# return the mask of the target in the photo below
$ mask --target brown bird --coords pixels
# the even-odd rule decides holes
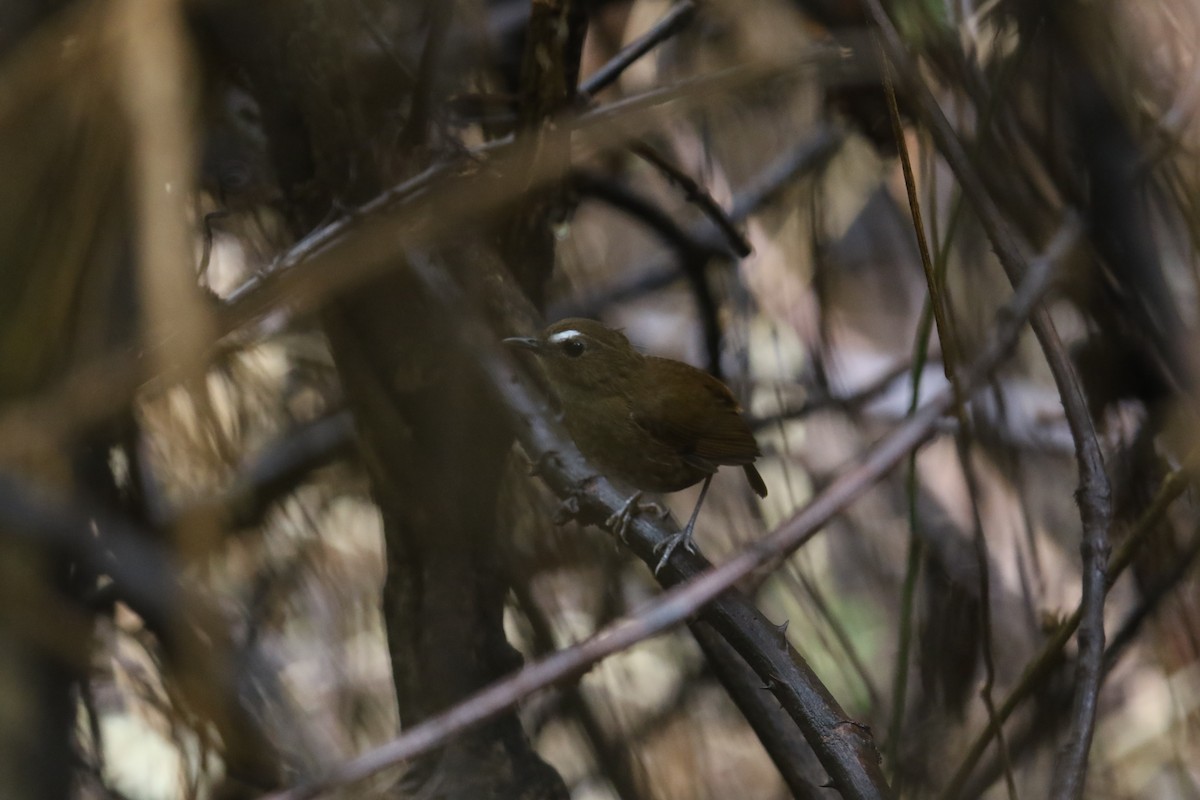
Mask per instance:
[[[622,535],[642,491],[673,492],[704,481],[696,507],[683,531],[667,539],[655,549],[664,551],[655,571],[659,571],[679,544],[694,552],[693,529],[712,478],[719,466],[741,466],[753,490],[761,497],[767,496],[767,487],[753,463],[761,453],[732,393],[722,382],[703,371],[679,361],[641,354],[622,333],[590,319],[568,318],[550,325],[537,338],[517,337],[504,339],[504,343],[529,350],[539,356],[549,382],[559,398],[567,427],[581,452],[608,475],[637,489],[612,521]]]

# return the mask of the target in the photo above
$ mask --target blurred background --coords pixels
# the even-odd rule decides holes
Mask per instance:
[[[747,651],[698,622],[643,642],[370,780],[326,787],[331,797],[671,800],[689,798],[1200,798],[1200,597],[1193,570],[1200,543],[1191,478],[1200,201],[1200,2],[968,0],[457,0],[3,0],[0,4],[0,797],[23,798],[254,798],[315,780],[528,663],[638,612],[662,590],[650,568],[608,532],[574,519],[515,440],[505,393],[486,377],[500,350],[463,344],[480,324],[497,340],[565,316],[590,316],[622,329],[641,350],[705,367],[731,385],[756,433],[770,495],[760,502],[734,469],[718,474],[696,530],[702,554],[718,564],[783,524],[985,353],[1019,277],[1036,262],[1054,269],[1036,338],[1028,329],[914,452],[801,547],[737,586],[810,668],[880,757],[874,794],[831,780],[820,741],[804,740]],[[1107,637],[1078,612],[1090,555],[1094,603]],[[678,520],[691,513],[696,487],[664,498]],[[456,287],[457,304],[430,289],[431,272]],[[1036,258],[1057,235],[1082,229],[1049,259]],[[1102,685],[1091,709],[1086,677]]]

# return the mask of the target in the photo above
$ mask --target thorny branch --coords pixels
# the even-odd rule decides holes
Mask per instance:
[[[814,536],[825,524],[929,437],[937,420],[951,408],[953,396],[947,389],[870,450],[858,466],[839,475],[826,489],[769,536],[744,548],[722,564],[692,575],[637,612],[609,626],[578,645],[531,664],[387,744],[353,760],[319,782],[270,796],[269,800],[306,800],[333,788],[344,786],[425,752],[468,727],[491,718],[537,690],[579,676],[597,661],[685,621],[755,570],[778,561]],[[532,386],[499,350],[496,334],[476,318],[464,318],[459,331],[465,343],[477,354],[494,387],[519,420],[518,436],[530,457],[539,458],[548,453],[542,475],[560,494],[577,498],[581,515],[590,520],[601,520],[618,508],[623,500],[605,480],[597,479],[556,424],[544,401],[538,400]],[[1051,281],[1056,263],[1073,247],[1078,235],[1078,223],[1067,221],[1042,256],[1031,262],[1020,287],[997,321],[995,334],[964,376],[963,386],[974,389],[1008,352]],[[845,797],[891,796],[874,762],[844,761],[852,752],[836,745],[846,727],[843,719],[826,732],[832,742],[813,741],[811,724],[800,726]],[[426,262],[413,267],[439,301],[460,307],[461,295],[436,268]],[[631,543],[639,553],[653,559],[652,546],[668,534],[659,523],[639,517],[631,524]],[[801,714],[815,711],[805,705],[817,699],[810,693],[797,698]],[[789,690],[769,675],[763,677],[774,692]],[[668,565],[673,578],[681,575],[675,558]]]

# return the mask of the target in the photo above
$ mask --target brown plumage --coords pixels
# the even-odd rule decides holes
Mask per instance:
[[[659,568],[679,543],[691,547],[691,531],[711,478],[720,466],[741,466],[754,492],[765,498],[768,489],[753,464],[761,453],[732,393],[724,384],[707,373],[679,361],[640,354],[621,333],[592,320],[572,318],[553,323],[536,338],[510,338],[504,342],[536,352],[561,403],[566,426],[582,452],[606,474],[640,491],[673,492],[704,481],[699,501],[684,532],[659,546],[666,550]],[[626,505],[617,526],[626,521],[637,500],[637,494]]]

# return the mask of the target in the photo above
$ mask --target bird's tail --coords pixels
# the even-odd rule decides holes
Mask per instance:
[[[743,467],[747,479],[755,493],[760,497],[766,497],[768,493],[767,487],[762,477],[753,464],[745,464]]]

